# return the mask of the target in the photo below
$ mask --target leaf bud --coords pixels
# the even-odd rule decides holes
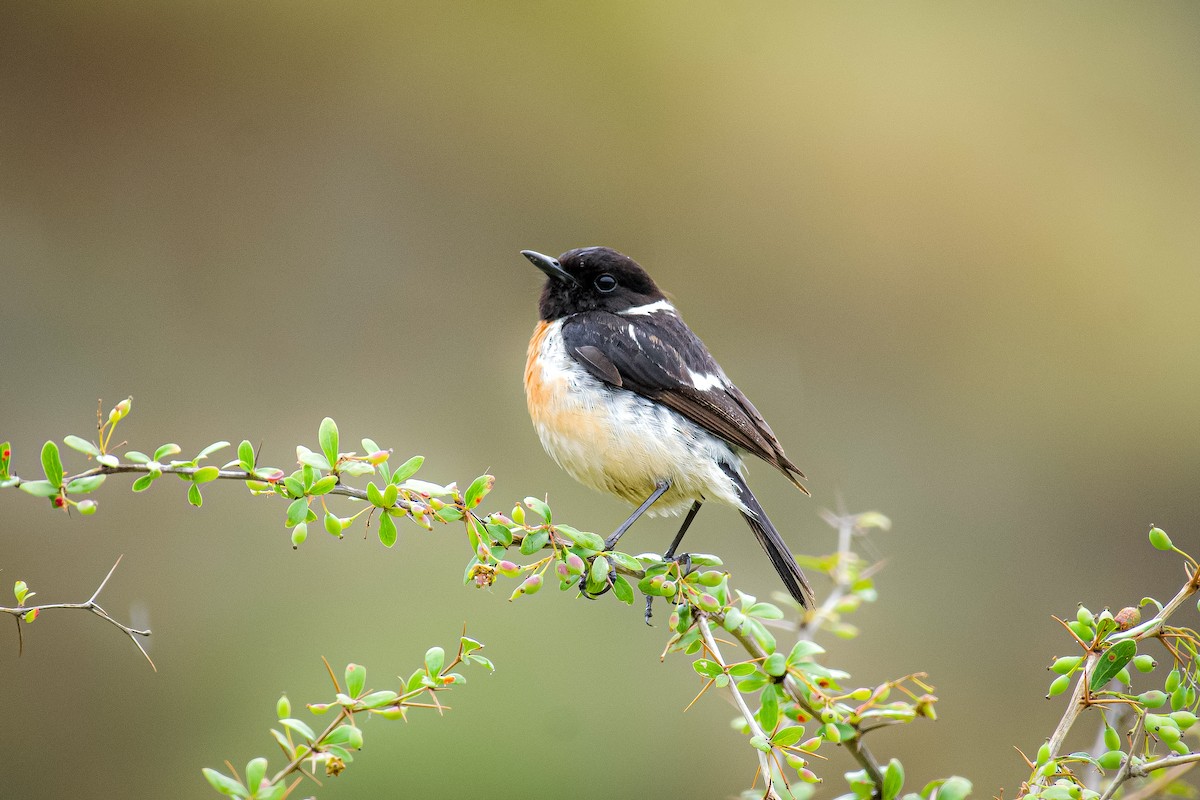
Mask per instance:
[[[1067,675],[1075,670],[1083,659],[1077,655],[1072,657],[1061,657],[1056,659],[1049,668],[1060,675]]]
[[[1058,676],[1050,685],[1046,698],[1048,699],[1061,694],[1066,691],[1070,684],[1070,675],[1063,674]]]
[[[1157,666],[1157,662],[1148,654],[1138,654],[1132,661],[1135,668],[1142,673],[1147,673],[1151,671]]]
[[[1152,527],[1149,532],[1149,539],[1152,546],[1159,550],[1167,551],[1173,549],[1173,543],[1165,531],[1157,527]]]
[[[1166,693],[1160,690],[1150,690],[1136,696],[1136,699],[1143,705],[1148,708],[1157,708],[1163,706],[1167,701],[1168,697]]]

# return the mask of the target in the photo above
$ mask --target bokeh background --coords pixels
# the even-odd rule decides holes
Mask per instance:
[[[1200,549],[1196,478],[1200,465],[1200,8],[1193,4],[475,3],[90,3],[5,4],[0,21],[0,437],[13,440],[18,472],[34,474],[42,441],[92,431],[96,399],[136,398],[122,433],[138,450],[175,440],[190,452],[217,439],[262,441],[265,460],[284,466],[330,414],[351,443],[366,435],[404,455],[424,453],[428,479],[466,481],[490,467],[499,475],[494,505],[547,492],[561,520],[606,532],[626,509],[574,485],[542,452],[527,422],[519,377],[541,277],[516,252],[606,243],[637,257],[668,290],[812,479],[809,501],[762,465],[752,470],[755,489],[797,550],[832,550],[819,508],[880,509],[896,526],[873,542],[887,561],[878,604],[858,614],[861,639],[828,643],[833,660],[866,682],[926,669],[941,696],[939,720],[875,735],[875,752],[904,758],[912,786],[954,772],[973,778],[980,796],[1017,788],[1023,768],[1012,746],[1036,749],[1062,708],[1044,700],[1048,659],[1071,648],[1049,616],[1171,593],[1181,575],[1178,562],[1147,547],[1146,526],[1162,524],[1182,546]],[[731,797],[750,782],[754,760],[717,695],[682,713],[699,684],[686,659],[658,660],[665,631],[642,627],[638,611],[549,592],[510,606],[506,592],[462,588],[466,549],[455,529],[403,529],[397,548],[315,533],[298,553],[289,548],[280,505],[216,484],[196,511],[169,478],[137,497],[110,478],[95,518],[68,518],[15,491],[0,494],[0,579],[26,579],[45,601],[85,599],[119,553],[126,557],[102,599],[112,613],[151,625],[156,674],[113,628],[82,614],[49,614],[28,630],[22,658],[12,628],[2,633],[4,797],[211,797],[199,768],[270,752],[274,699],[285,689],[297,703],[327,692],[320,658],[367,663],[375,686],[412,667],[431,643],[452,646],[464,621],[500,667],[492,677],[473,671],[447,718],[371,727],[359,762],[318,796]],[[700,517],[689,547],[721,553],[743,587],[765,595],[778,586],[737,516],[715,509]],[[632,548],[662,547],[673,523],[656,520],[634,529]],[[836,753],[823,794],[837,794],[847,761]]]

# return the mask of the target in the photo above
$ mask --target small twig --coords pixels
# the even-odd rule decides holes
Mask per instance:
[[[1186,763],[1179,764],[1170,768],[1162,775],[1133,792],[1123,795],[1123,800],[1146,800],[1151,797],[1157,796],[1164,788],[1180,778],[1199,763],[1194,759]]]
[[[770,737],[760,726],[745,701],[735,682],[730,680],[728,686],[735,703],[745,719],[753,735],[769,741]],[[698,616],[697,626],[713,659],[725,670],[726,665],[711,632],[708,615],[702,612]],[[782,800],[774,787],[768,754],[757,749],[760,766],[766,785],[766,798]]]
[[[90,611],[120,629],[135,645],[147,660],[156,672],[156,666],[137,637],[149,637],[151,633],[150,629],[142,630],[136,629],[119,622],[109,615],[96,601],[122,559],[122,554],[117,560],[89,599],[82,603],[60,603],[15,607],[0,607],[0,613],[8,613],[17,618],[19,634],[21,621],[25,615],[32,611],[39,613],[47,610],[66,609],[76,609]]]

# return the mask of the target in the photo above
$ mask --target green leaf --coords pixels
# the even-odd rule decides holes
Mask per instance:
[[[825,653],[825,649],[819,645],[811,641],[801,640],[796,643],[792,649],[787,659],[789,665],[799,662],[810,660],[812,656]]]
[[[346,691],[349,696],[356,699],[362,692],[365,686],[366,670],[365,666],[353,663],[349,663],[345,669],[344,675],[346,686]]]
[[[464,496],[464,504],[467,509],[472,509],[478,506],[494,486],[495,481],[495,477],[491,475],[486,474],[480,476],[473,481],[468,488]]]
[[[249,796],[249,791],[239,782],[215,770],[208,768],[203,768],[202,772],[205,777],[213,788],[220,793],[228,796],[244,798]]]
[[[803,738],[805,731],[802,726],[797,725],[784,728],[779,731],[773,736],[771,740],[773,744],[779,747],[790,747],[795,745]]]
[[[74,435],[69,435],[64,438],[63,443],[77,451],[93,457],[100,455],[100,451],[98,447],[91,442]]]
[[[161,446],[156,450],[151,460],[159,462],[168,457],[180,453],[181,449],[179,445],[174,443],[169,443]]]
[[[264,779],[268,762],[266,758],[258,757],[247,763],[245,772],[246,778],[246,783],[252,792],[256,792]]]
[[[353,749],[360,749],[362,745],[362,733],[360,729],[348,724],[343,724],[334,729],[323,741],[330,744],[344,744]]]
[[[101,485],[106,480],[106,475],[100,474],[75,479],[68,484],[66,489],[68,493],[84,494],[93,491]]]
[[[1101,655],[1089,679],[1089,687],[1092,692],[1098,691],[1121,671],[1137,654],[1137,646],[1134,641],[1126,639],[1115,644]]]
[[[52,441],[47,441],[44,445],[41,452],[41,460],[44,472],[48,481],[56,488],[61,486],[63,478],[63,469],[57,445]]]
[[[112,454],[105,454],[97,457],[97,462],[108,467],[116,467],[120,463],[118,457]]]
[[[189,486],[187,494],[188,503],[196,507],[200,507],[202,504],[202,495],[198,484],[194,483]]]
[[[318,439],[321,449],[330,465],[335,464],[338,459],[339,439],[339,433],[335,421],[329,417],[325,417],[320,424],[319,428]]]
[[[382,491],[372,482],[369,482],[366,490],[368,501],[373,505],[380,508],[387,508]]]
[[[747,616],[743,624],[743,630],[753,638],[769,653],[774,651],[776,647],[776,639],[759,620]]]
[[[391,548],[396,543],[398,536],[398,532],[394,520],[390,514],[384,513],[380,515],[379,528],[379,538],[381,543],[386,547]]]
[[[306,520],[308,511],[308,504],[306,499],[301,497],[292,501],[288,507],[287,512],[287,526],[291,527]]]
[[[971,781],[961,776],[952,776],[944,781],[937,792],[937,800],[963,800],[969,795],[973,788]]]
[[[760,723],[765,730],[769,731],[774,730],[779,720],[779,700],[778,695],[773,686],[767,686],[762,693],[760,709],[757,714]]]
[[[192,479],[195,484],[202,484],[216,480],[219,476],[219,468],[215,466],[207,466],[197,469],[192,475]]]
[[[541,516],[546,524],[551,523],[551,512],[549,506],[543,501],[535,497],[526,497],[524,500],[525,505],[531,510]]]
[[[206,457],[219,450],[229,446],[231,444],[226,441],[220,441],[209,445],[201,450],[196,456],[195,460],[198,461]]]
[[[311,466],[316,469],[326,472],[331,470],[330,462],[322,455],[314,452],[302,445],[296,446],[297,460],[300,464]]]
[[[372,693],[360,699],[363,707],[368,709],[375,708],[391,703],[399,697],[398,693],[387,690]]]
[[[58,494],[58,488],[49,481],[41,480],[36,481],[24,481],[19,486],[20,489],[34,496],[41,497],[51,497]]]
[[[760,602],[753,605],[744,612],[750,616],[756,617],[760,619],[776,620],[784,618],[783,612],[776,606],[772,604],[764,602]]]
[[[892,758],[889,763],[885,771],[882,792],[882,796],[883,800],[894,800],[899,794],[903,786],[904,780],[904,772],[903,767],[899,760]]]
[[[314,731],[305,723],[300,720],[291,718],[280,720],[280,724],[292,730],[300,735],[308,742],[313,742],[316,738]]]
[[[426,670],[430,675],[436,675],[440,673],[445,663],[445,652],[443,648],[435,646],[427,650],[424,661]]]
[[[612,583],[614,595],[620,600],[628,605],[632,605],[634,600],[634,592],[632,587],[623,576],[614,574]]]
[[[597,557],[593,561],[589,570],[588,583],[589,587],[595,586],[597,590],[603,589],[608,583],[608,577],[612,567],[604,557]]]
[[[247,440],[243,440],[238,447],[238,456],[239,464],[244,471],[249,472],[253,472],[255,468],[255,451],[253,445]]]
[[[722,667],[717,662],[707,659],[697,659],[692,665],[694,670],[700,675],[707,678],[715,678],[723,673]]]
[[[579,546],[594,552],[603,552],[605,545],[604,538],[592,532],[577,531],[574,534],[574,539]]]
[[[519,550],[524,555],[532,555],[543,549],[548,542],[549,538],[549,531],[539,530],[527,534],[522,541]]]
[[[416,474],[423,464],[425,457],[417,455],[410,458],[396,469],[391,478],[391,482],[395,484],[399,484]]]
[[[327,493],[333,489],[337,484],[338,480],[337,476],[329,475],[321,478],[314,482],[313,486],[309,490],[309,495],[322,495]]]
[[[157,476],[152,473],[150,473],[140,477],[133,482],[132,487],[132,491],[137,492],[141,492],[148,489]]]
[[[28,587],[25,581],[21,580],[16,580],[14,587],[14,595],[19,605],[23,605],[25,599],[28,595]]]

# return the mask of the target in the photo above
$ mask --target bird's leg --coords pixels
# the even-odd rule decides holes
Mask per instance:
[[[664,562],[675,560],[675,552],[680,545],[684,536],[701,508],[702,500],[696,500],[685,517],[681,526],[663,557]],[[653,596],[647,595],[646,600],[646,606],[644,620],[648,626],[652,617],[652,608]],[[686,568],[683,562],[687,561],[690,567],[690,560],[687,553],[680,558],[680,579],[684,575]]]
[[[632,525],[670,488],[671,484],[669,480],[663,479],[656,482],[655,489],[651,494],[605,541],[605,550],[611,550]]]
[[[671,484],[669,480],[663,479],[656,482],[655,489],[651,494],[605,541],[604,547],[606,551],[612,550],[619,540],[636,521],[669,489]],[[591,594],[587,589],[588,572],[586,570],[580,579],[579,588],[585,598],[594,599],[606,593],[611,587],[611,583],[597,594]]]

